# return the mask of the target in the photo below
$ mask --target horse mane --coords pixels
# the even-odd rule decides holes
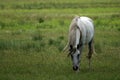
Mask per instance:
[[[77,22],[80,17],[79,16],[75,16],[75,17],[72,21],[69,28],[70,28],[69,31],[73,30],[77,25],[78,27]]]
[[[77,22],[80,17],[79,16],[75,16],[75,17],[72,21],[70,25],[69,30],[68,42],[66,46],[63,50],[63,51],[68,50],[69,50],[70,46],[69,48],[70,45],[75,45],[76,41],[75,43],[76,39],[75,41],[76,37],[77,36],[73,36],[76,35],[76,31],[77,29],[81,30],[79,28],[77,24]],[[81,35],[81,31],[80,31],[80,35]]]

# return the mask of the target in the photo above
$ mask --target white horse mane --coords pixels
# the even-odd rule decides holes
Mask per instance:
[[[75,17],[72,21],[69,28],[69,33],[68,42],[65,48],[64,47],[64,51],[69,49],[70,44],[71,45],[75,47],[76,46],[77,48],[76,43],[76,36],[75,36],[77,32],[77,30],[78,28],[80,33],[81,32],[78,26],[77,22],[80,17],[79,16],[75,16]],[[81,37],[80,35],[79,37]]]

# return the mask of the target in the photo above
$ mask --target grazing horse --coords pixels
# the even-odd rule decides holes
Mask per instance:
[[[67,55],[70,55],[72,60],[73,66],[73,70],[75,71],[79,71],[79,66],[81,59],[82,50],[84,45],[87,44],[88,44],[89,51],[88,54],[87,58],[89,59],[89,69],[90,67],[90,66],[92,54],[94,51],[93,39],[94,35],[94,27],[92,19],[91,19],[87,17],[82,17],[76,16],[72,21],[69,28],[69,33],[68,42],[65,48],[64,47],[64,51],[67,50],[69,50],[69,54]]]

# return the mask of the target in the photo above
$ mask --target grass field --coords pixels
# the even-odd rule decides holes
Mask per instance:
[[[28,0],[0,0],[0,80],[120,80],[120,4],[120,0],[79,0]],[[61,52],[67,42],[67,38],[69,26],[72,19],[75,15],[91,17],[94,21],[95,27],[95,47],[97,55],[93,55],[92,60],[92,70],[88,70],[88,61],[86,57],[88,50],[86,46],[83,52],[81,64],[81,70],[79,73],[75,73],[72,69],[71,59],[67,57],[67,53]]]

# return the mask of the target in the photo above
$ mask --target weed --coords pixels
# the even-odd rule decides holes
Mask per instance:
[[[61,36],[57,39],[63,40],[64,38],[64,36]]]
[[[119,31],[120,31],[120,28],[116,29]]]
[[[52,39],[49,39],[48,44],[50,45],[52,45],[56,42]]]
[[[44,21],[44,19],[43,18],[39,18],[39,23],[43,23]]]

